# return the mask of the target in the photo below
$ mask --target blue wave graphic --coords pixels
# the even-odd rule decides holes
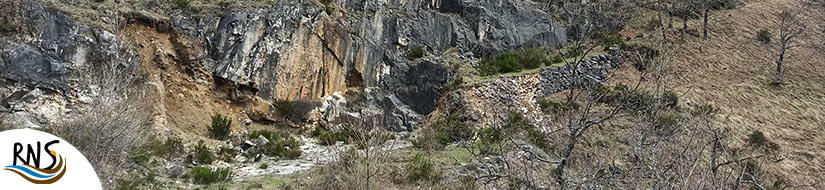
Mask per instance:
[[[48,175],[44,175],[37,173],[26,167],[14,165],[9,165],[11,166],[6,166],[6,168],[10,168],[19,170],[24,172],[29,175],[39,178],[49,178],[55,176],[55,174]]]

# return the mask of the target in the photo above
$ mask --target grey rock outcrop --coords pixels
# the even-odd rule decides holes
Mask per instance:
[[[11,82],[0,87],[8,90],[0,94],[1,106],[13,113],[12,115],[31,115],[28,119],[32,126],[37,126],[62,119],[62,116],[76,111],[76,104],[89,103],[90,97],[97,96],[100,86],[92,77],[103,72],[102,65],[118,65],[122,68],[130,68],[139,67],[139,58],[134,51],[123,47],[116,35],[100,28],[92,28],[77,22],[64,13],[44,6],[34,1],[11,1],[0,3],[4,11],[2,15],[18,23],[17,31],[13,33],[4,33],[0,40],[0,77]]]
[[[420,116],[432,112],[435,102],[440,96],[440,85],[449,80],[447,70],[438,63],[427,61],[416,63],[407,56],[409,48],[420,47],[433,54],[455,47],[464,52],[472,52],[477,55],[516,48],[542,46],[557,46],[566,41],[566,30],[549,15],[523,2],[515,0],[489,1],[446,0],[442,1],[413,1],[342,0],[334,2],[347,10],[340,15],[328,15],[319,9],[292,2],[285,2],[273,9],[232,12],[197,26],[174,26],[182,28],[198,28],[207,40],[209,56],[215,63],[211,69],[216,75],[257,89],[259,96],[269,99],[304,99],[317,100],[347,88],[362,85],[379,88],[382,92],[372,93],[386,116],[385,124],[407,126],[402,128],[408,131],[420,122]]]
[[[349,88],[370,88],[375,90],[368,94],[372,110],[381,110],[388,128],[407,131],[415,129],[421,122],[421,116],[431,113],[437,100],[441,97],[441,86],[451,79],[449,72],[438,59],[410,59],[410,48],[419,47],[435,58],[447,49],[455,48],[463,54],[480,56],[493,52],[534,46],[558,46],[566,41],[566,29],[550,15],[521,0],[335,0],[334,4],[339,10],[330,15],[307,0],[299,1],[281,1],[269,8],[249,8],[222,13],[191,16],[178,11],[164,17],[145,16],[138,12],[114,13],[108,10],[103,23],[127,23],[131,20],[138,20],[170,34],[174,52],[161,52],[191,70],[204,70],[212,73],[213,77],[231,81],[242,94],[253,94],[266,100],[319,100],[336,92],[345,92]],[[119,40],[125,39],[111,31],[86,25],[61,12],[47,8],[34,1],[23,1],[11,3],[19,11],[5,15],[20,20],[23,29],[11,37],[0,38],[0,77],[28,86],[53,90],[67,102],[63,112],[67,112],[84,97],[95,96],[95,87],[89,83],[89,76],[100,71],[100,63],[116,63],[126,67],[141,66],[141,58],[136,50],[123,45]],[[204,81],[201,76],[194,77],[199,81]],[[178,39],[189,39],[191,43]]]
[[[56,60],[49,60],[52,58],[42,54],[33,47],[25,44],[15,44],[10,46],[8,50],[2,52],[3,61],[0,65],[0,76],[12,80],[28,85],[49,89],[56,91],[62,91],[66,89],[66,75],[68,71],[64,62]]]

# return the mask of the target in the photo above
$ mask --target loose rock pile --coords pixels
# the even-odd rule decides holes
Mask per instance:
[[[580,87],[587,86],[603,82],[607,79],[608,75],[607,70],[616,66],[622,62],[621,57],[619,56],[609,55],[603,54],[583,60],[577,63],[573,63],[563,66],[544,69],[540,72],[541,77],[541,88],[536,92],[536,96],[540,97],[574,87]]]
[[[540,109],[536,102],[541,97],[573,87],[577,88],[604,82],[608,77],[608,69],[617,66],[622,63],[622,57],[611,55],[598,55],[579,62],[557,67],[546,68],[535,74],[514,77],[504,78],[476,87],[467,89],[464,98],[467,103],[467,116],[477,116],[480,127],[487,127],[501,125],[509,112],[514,111],[520,112],[528,119],[539,123],[546,120],[545,114],[541,113]]]

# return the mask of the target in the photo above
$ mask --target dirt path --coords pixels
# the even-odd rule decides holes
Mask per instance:
[[[252,163],[241,163],[233,164],[232,167],[235,173],[234,178],[236,180],[241,180],[252,177],[271,174],[284,175],[296,172],[310,169],[315,166],[324,164],[332,160],[334,156],[339,150],[343,150],[346,146],[340,145],[322,146],[317,143],[317,139],[309,138],[301,136],[302,145],[300,147],[303,152],[301,156],[297,159],[291,160],[279,160],[275,158],[266,158],[258,162]],[[265,165],[267,167],[261,167]]]
[[[338,153],[351,147],[353,145],[346,145],[339,142],[337,145],[323,146],[319,144],[317,139],[301,136],[302,145],[300,146],[303,153],[298,159],[288,160],[279,160],[275,158],[267,158],[258,162],[250,163],[240,163],[232,164],[230,168],[234,168],[234,181],[244,181],[256,177],[266,175],[286,175],[301,171],[308,170],[327,163],[333,160]],[[385,151],[389,151],[411,147],[412,145],[409,141],[403,140],[390,140],[381,148]],[[267,167],[262,167],[263,164]]]

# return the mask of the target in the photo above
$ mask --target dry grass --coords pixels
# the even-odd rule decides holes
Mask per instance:
[[[684,42],[679,42],[678,27],[668,31],[669,39],[675,40],[671,54],[674,70],[678,73],[674,78],[673,84],[685,101],[700,102],[710,102],[720,109],[719,123],[731,131],[735,144],[744,148],[746,136],[756,130],[764,131],[767,137],[781,146],[777,162],[764,165],[767,171],[784,179],[791,185],[816,185],[825,171],[825,142],[820,131],[825,124],[825,77],[823,77],[825,54],[812,49],[801,48],[791,49],[786,70],[788,85],[776,87],[770,85],[775,67],[773,63],[779,55],[775,44],[766,46],[756,40],[756,33],[762,29],[767,29],[773,33],[777,31],[774,14],[781,7],[793,4],[791,0],[780,1],[746,1],[745,5],[736,9],[711,13],[710,32],[710,39],[704,41],[700,36],[687,35]],[[688,28],[701,31],[701,20],[690,20]],[[816,13],[803,16],[810,26],[818,26],[814,18]],[[661,35],[660,33],[645,35],[650,36]],[[673,24],[681,27],[680,21]],[[810,39],[799,39],[805,41]]]

